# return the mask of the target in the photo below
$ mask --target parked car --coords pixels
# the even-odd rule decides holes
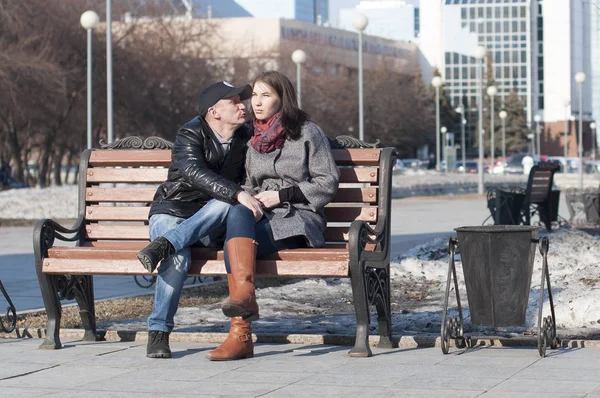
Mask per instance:
[[[528,154],[524,153],[518,153],[510,156],[503,166],[503,170],[504,174],[523,174],[523,163],[522,165],[523,158]]]
[[[420,160],[415,158],[416,159],[403,159],[402,161],[407,169],[426,168],[426,163]]]
[[[463,167],[462,162],[463,161],[458,161],[456,164],[455,170],[460,173],[471,173],[473,174],[478,172],[478,161],[474,160],[466,160],[465,163],[465,167]]]
[[[407,170],[407,169],[402,159],[397,159],[395,164],[392,171],[402,173]]]

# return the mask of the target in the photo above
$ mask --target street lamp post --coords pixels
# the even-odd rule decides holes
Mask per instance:
[[[112,63],[112,5],[111,0],[106,0],[106,47],[107,69],[107,140],[109,144],[113,142],[114,138],[113,131],[113,93],[112,70],[113,72]]]
[[[83,13],[80,18],[80,24],[87,32],[87,149],[92,148],[92,33],[95,26],[99,21],[99,17],[96,12],[89,10]]]
[[[527,135],[528,143],[529,153],[533,154],[534,152],[534,141],[535,137],[534,134],[530,133],[528,134]]]
[[[592,160],[596,161],[596,124],[595,122],[591,122],[590,125],[590,127],[592,131]],[[594,167],[595,169],[595,164]]]
[[[465,125],[467,121],[464,117],[464,106],[462,103],[455,111],[461,115],[461,158],[463,170],[466,168],[465,162]]]
[[[359,139],[364,141],[364,116],[363,93],[363,74],[362,41],[362,35],[364,30],[368,24],[368,20],[366,16],[362,14],[356,14],[353,19],[353,24],[354,28],[358,31],[358,67],[359,83],[358,81],[359,89]]]
[[[569,130],[568,126],[570,113],[569,106],[570,108],[571,103],[570,99],[566,99],[564,102],[565,109],[564,132],[564,154],[565,162],[564,173],[567,173],[567,166],[568,148],[568,144]]]
[[[578,147],[579,165],[578,169],[579,175],[579,189],[583,189],[583,84],[586,79],[586,75],[582,72],[578,72],[575,76],[575,80],[579,85],[579,123],[578,140],[579,138]]]
[[[436,97],[436,170],[440,171],[440,138],[439,134],[440,130],[440,99],[439,94],[440,88],[444,82],[440,76],[434,76],[432,80],[432,84],[435,89]]]
[[[484,154],[483,131],[483,105],[482,90],[483,84],[482,79],[482,73],[483,61],[486,55],[486,49],[480,45],[476,50],[475,57],[477,60],[477,66],[476,64],[478,86],[477,89],[478,94],[477,98],[478,100],[478,140],[479,148],[478,171],[478,194],[484,194],[484,181],[483,160]]]
[[[494,97],[497,93],[497,88],[494,86],[489,86],[487,89],[487,93],[490,98],[490,144],[491,160],[491,164],[492,172],[495,164],[495,129],[494,106]]]
[[[537,113],[534,117],[535,125],[535,135],[536,141],[535,150],[537,153],[538,157],[541,157],[540,133],[539,124],[541,120],[541,116]]]
[[[447,153],[447,138],[446,134],[447,132],[447,128],[444,126],[442,126],[440,130],[441,133],[443,137],[444,146],[443,147],[443,159],[445,166],[444,172],[448,170]],[[439,138],[439,133],[438,136]]]
[[[499,112],[499,116],[502,122],[502,160],[503,162],[506,158],[506,121],[507,113],[504,109]]]
[[[291,54],[292,61],[296,64],[297,68],[297,97],[298,107],[301,108],[301,65],[306,62],[307,56],[305,52],[301,49],[297,49]]]

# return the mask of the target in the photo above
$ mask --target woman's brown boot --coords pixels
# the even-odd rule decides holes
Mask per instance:
[[[232,238],[226,242],[226,244],[231,272],[228,276],[228,280],[230,296],[226,303],[222,306],[222,310],[225,315],[229,317],[242,317],[245,321],[250,321],[259,319],[259,311],[256,299],[254,282],[256,258],[256,244],[251,238]]]
[[[218,347],[214,350],[208,352],[206,357],[212,361],[223,361],[250,358],[254,356],[253,347],[251,322],[246,321],[239,317],[233,317],[230,322],[231,324],[227,339]]]

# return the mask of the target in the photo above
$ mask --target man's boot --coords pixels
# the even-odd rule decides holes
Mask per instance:
[[[225,315],[229,317],[241,317],[247,321],[251,321],[259,319],[259,311],[256,299],[254,282],[255,278],[256,250],[256,244],[251,238],[232,238],[226,242],[231,272],[228,276],[228,280],[230,296],[227,302],[222,306],[222,310]]]
[[[137,258],[150,273],[154,272],[159,262],[165,258],[175,253],[175,250],[170,241],[163,237],[159,237],[153,241],[147,246],[136,254]]]
[[[241,317],[232,317],[230,323],[231,325],[227,339],[218,347],[214,350],[208,352],[206,356],[210,361],[223,361],[250,358],[254,356],[253,347],[251,322],[243,320]]]
[[[148,332],[147,355],[148,358],[171,358],[172,355],[169,344],[169,337],[170,333],[162,331],[150,330]]]

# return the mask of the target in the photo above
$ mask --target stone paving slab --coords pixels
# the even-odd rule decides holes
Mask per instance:
[[[373,349],[373,358],[351,358],[346,354],[351,347],[308,344],[256,344],[254,359],[214,363],[205,358],[206,351],[215,348],[215,343],[172,342],[174,358],[170,360],[149,359],[145,357],[145,344],[140,342],[85,342],[65,339],[63,350],[39,350],[40,339],[22,338],[17,339],[0,339],[0,355],[4,361],[0,373],[0,390],[4,396],[35,397],[41,396],[88,397],[185,396],[222,397],[346,397],[350,396],[379,397],[600,397],[600,361],[596,350],[569,348],[550,349],[546,358],[539,357],[537,349],[532,347],[479,346],[468,350],[455,350],[444,356],[439,348],[419,348]]]

